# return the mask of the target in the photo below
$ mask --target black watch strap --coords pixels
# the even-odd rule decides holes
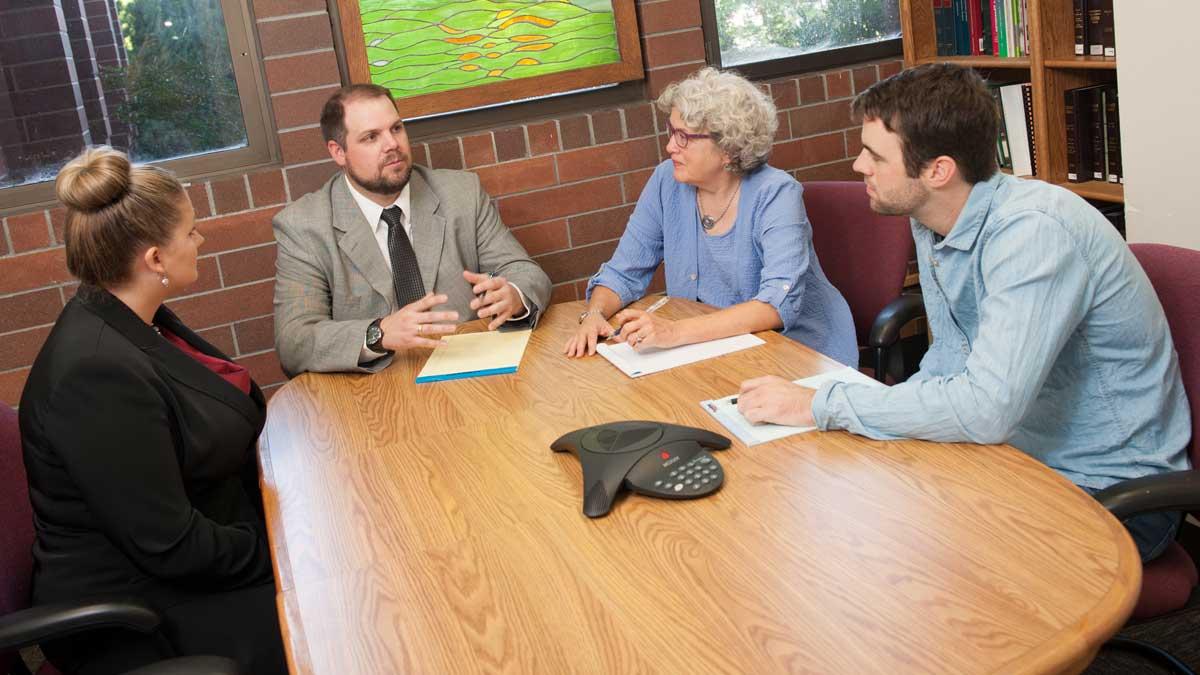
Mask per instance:
[[[366,332],[366,347],[373,352],[383,355],[387,354],[388,350],[383,347],[382,342],[384,334],[381,328],[381,324],[382,318],[378,318],[369,325]]]

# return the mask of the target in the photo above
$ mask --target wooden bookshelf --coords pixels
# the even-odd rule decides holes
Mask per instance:
[[[905,64],[909,66],[933,62],[952,62],[990,71],[1004,70],[1015,71],[1008,75],[1021,75],[1028,70],[1032,91],[1035,147],[1037,172],[1033,177],[1062,186],[1086,198],[1120,203],[1124,201],[1123,185],[1095,181],[1074,184],[1067,181],[1066,140],[1064,92],[1069,89],[1116,81],[1116,59],[1092,56],[1075,56],[1074,51],[1073,0],[1027,0],[1030,43],[1030,55],[1019,58],[1005,58],[990,56],[939,56],[936,52],[936,38],[932,0],[899,0]]]

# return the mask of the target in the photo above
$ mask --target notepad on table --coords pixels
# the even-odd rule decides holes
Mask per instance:
[[[630,347],[628,343],[607,344],[603,343],[597,345],[597,352],[627,375],[634,378],[753,347],[766,342],[750,333],[736,336],[665,349],[647,348],[639,352]]]
[[[736,394],[724,398],[701,401],[700,406],[748,446],[754,445],[813,430],[817,427],[799,427],[766,423],[762,424],[752,424],[737,409]],[[830,381],[860,383],[877,386],[885,385],[853,368],[844,367],[836,370],[796,380],[795,384],[815,389]]]
[[[416,384],[516,372],[531,334],[531,329],[507,332],[491,331],[453,335],[442,338],[443,345],[435,349],[416,379]]]

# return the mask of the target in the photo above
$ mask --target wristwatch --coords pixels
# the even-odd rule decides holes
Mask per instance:
[[[373,352],[383,355],[390,353],[382,345],[384,334],[381,327],[382,318],[378,318],[371,323],[367,328],[366,333],[366,347]]]

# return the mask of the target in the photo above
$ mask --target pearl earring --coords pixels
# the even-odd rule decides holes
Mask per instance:
[[[169,281],[168,278],[165,274],[161,276],[160,281],[163,287],[167,287],[169,285]]]

